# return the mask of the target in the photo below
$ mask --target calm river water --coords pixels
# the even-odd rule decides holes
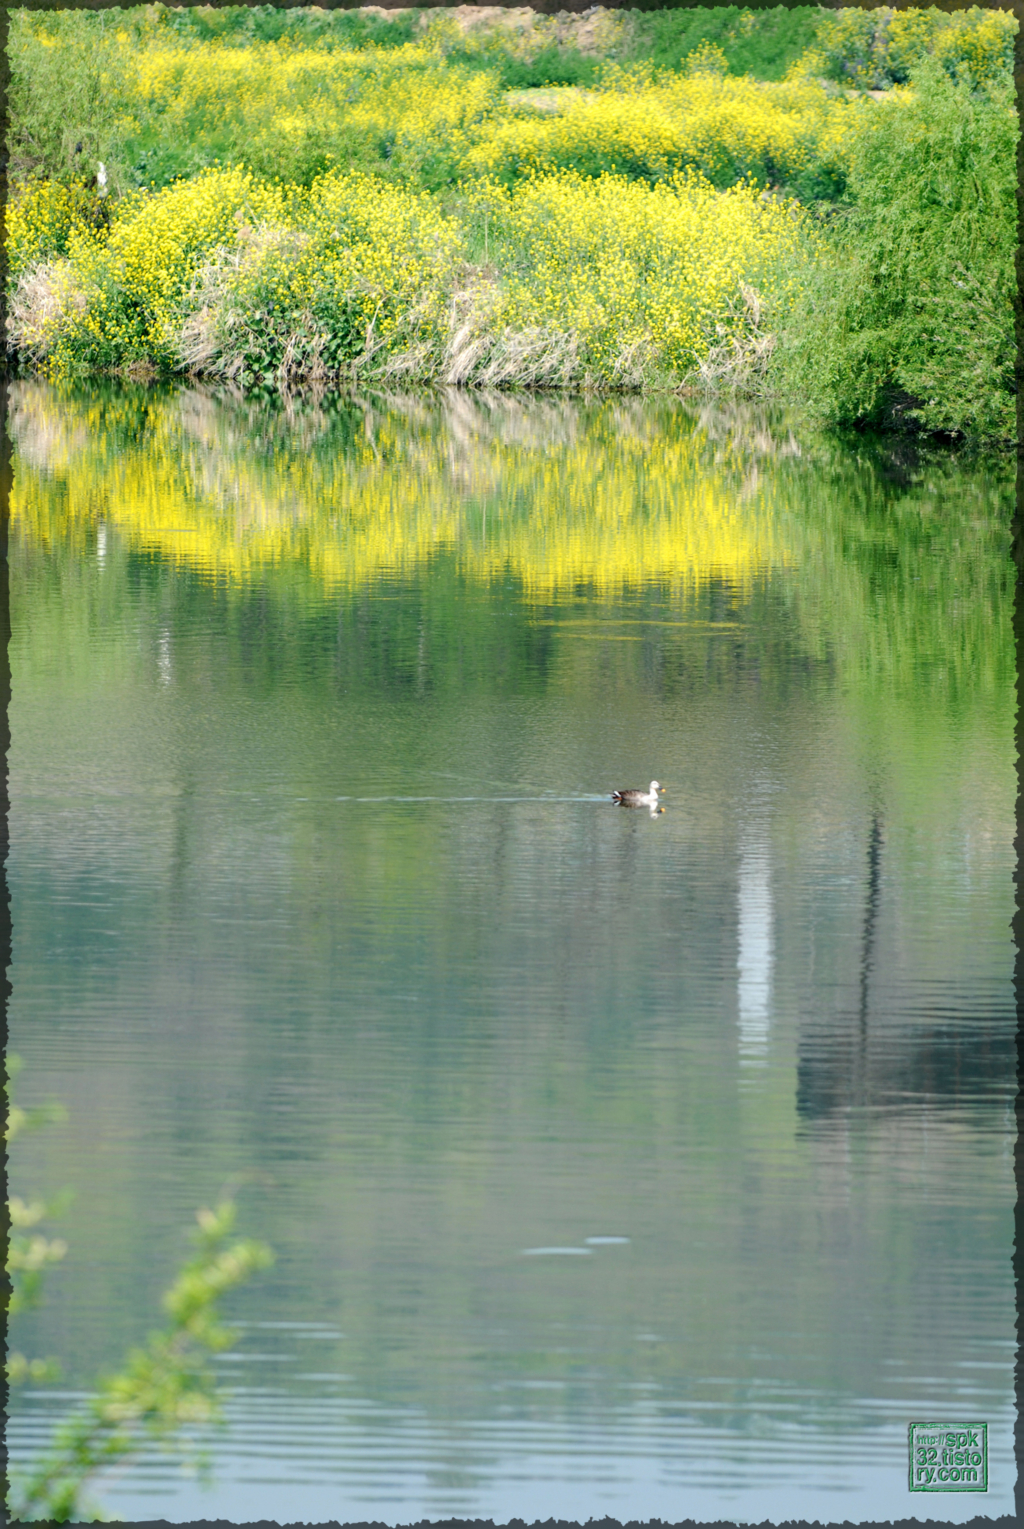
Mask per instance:
[[[12,460],[11,1048],[25,1060],[18,1097],[62,1099],[69,1121],[18,1141],[11,1186],[22,1195],[76,1191],[57,1227],[70,1249],[14,1344],[61,1360],[62,1380],[15,1393],[8,1430],[16,1465],[41,1448],[54,1421],[159,1320],[159,1297],[186,1254],[195,1209],[232,1188],[242,1231],[272,1244],[277,1263],[227,1300],[242,1336],[217,1365],[229,1395],[208,1489],[156,1451],[93,1494],[122,1518],[413,1521],[424,1517],[962,1520],[1012,1511],[1014,1029],[1011,932],[1015,780],[1010,465],[816,435],[791,418],[663,403],[384,397],[272,407],[187,389],[66,391],[19,381],[8,397]],[[988,1422],[988,1495],[908,1492],[907,1427],[913,1420]],[[606,793],[658,777],[664,813],[618,809]]]

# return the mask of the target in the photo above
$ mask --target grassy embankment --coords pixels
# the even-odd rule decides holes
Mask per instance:
[[[569,388],[731,387],[808,398],[824,420],[908,420],[934,430],[998,440],[1014,433],[1013,274],[1016,128],[1010,74],[1015,23],[1000,12],[700,11],[533,18],[514,11],[462,28],[445,15],[147,9],[129,12],[13,14],[11,167],[17,191],[8,215],[9,346],[50,373],[186,371],[272,389],[304,381],[385,380]]]

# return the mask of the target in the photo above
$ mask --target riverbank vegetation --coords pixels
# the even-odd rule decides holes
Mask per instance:
[[[8,214],[8,349],[54,376],[108,371],[143,377],[178,372],[224,379],[245,389],[376,381],[575,389],[729,389],[802,398],[825,421],[905,424],[978,439],[1010,439],[1014,426],[1015,117],[1012,90],[1013,19],[998,11],[708,10],[539,17],[525,11],[279,12],[270,7],[178,10],[157,5],[124,12],[12,13],[11,153],[15,192]]]

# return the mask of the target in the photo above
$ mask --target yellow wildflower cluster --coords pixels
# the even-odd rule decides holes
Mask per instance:
[[[746,182],[719,193],[692,171],[655,186],[610,175],[589,179],[566,172],[525,181],[510,192],[492,184],[480,193],[495,210],[495,236],[511,246],[506,264],[512,273],[526,266],[526,274],[507,277],[503,319],[509,327],[552,326],[578,335],[590,378],[629,384],[653,367],[667,378],[685,377],[739,318],[734,304],[743,284],[753,284],[776,308],[790,301],[801,264],[814,246],[814,235],[798,207],[761,199],[754,186]]]
[[[590,174],[608,170],[655,180],[692,165],[721,187],[749,174],[760,181],[792,183],[819,163],[826,176],[840,175],[857,114],[818,83],[767,85],[723,74],[724,57],[707,45],[692,55],[684,74],[655,76],[650,66],[607,66],[601,89],[568,95],[557,114],[541,114],[499,86],[499,70],[448,61],[441,26],[421,42],[396,47],[332,48],[270,41],[189,43],[154,27],[140,48],[126,31],[104,36],[110,74],[110,151],[119,161],[112,173],[118,184],[151,184],[211,163],[242,164],[263,178],[307,184],[327,168],[357,168],[433,189],[479,175],[508,179],[529,170],[571,167]],[[40,24],[39,40],[47,40],[50,18]]]
[[[258,183],[244,171],[208,171],[149,198],[140,198],[114,227],[100,259],[104,276],[110,274],[140,312],[142,342],[155,350],[164,350],[180,290],[206,252],[236,236],[240,220],[259,221],[283,214],[283,198],[278,190]]]
[[[307,191],[292,190],[287,217],[239,227],[234,249],[219,248],[201,271],[187,299],[188,314],[179,335],[179,359],[185,366],[250,382],[334,374],[360,356],[366,362],[391,340],[401,322],[405,344],[416,334],[432,334],[442,322],[462,241],[459,230],[426,194],[407,191],[364,175],[327,173]]]
[[[609,67],[604,89],[567,97],[561,112],[545,116],[502,98],[495,72],[450,66],[436,49],[413,43],[397,49],[330,50],[263,44],[191,48],[159,40],[137,56],[124,103],[123,135],[128,142],[157,107],[161,134],[208,142],[265,177],[305,180],[328,167],[358,166],[404,181],[445,181],[482,175],[507,179],[526,171],[570,166],[590,174],[610,170],[654,180],[690,165],[721,186],[751,174],[761,183],[794,181],[820,162],[826,174],[842,175],[846,148],[857,127],[857,109],[808,81],[767,85],[714,72],[702,54],[684,76],[653,79],[649,69]]]
[[[46,267],[46,315],[24,320],[15,338],[59,375],[77,365],[121,369],[143,362],[233,378],[244,385],[367,373],[459,381],[640,386],[656,377],[677,383],[742,321],[736,301],[743,285],[753,285],[776,312],[785,309],[816,242],[804,214],[793,205],[763,199],[749,182],[719,193],[693,172],[654,187],[610,175],[591,180],[571,172],[530,178],[511,189],[480,182],[467,206],[486,221],[504,269],[491,281],[465,263],[466,231],[430,197],[365,175],[328,172],[307,189],[269,185],[236,168],[208,171],[156,193],[122,199],[104,236],[77,225],[66,235],[67,254]],[[41,279],[36,269],[15,289],[23,308]]]
[[[394,49],[332,50],[254,42],[244,47],[209,43],[198,49],[160,39],[139,56],[124,99],[124,133],[127,140],[158,110],[161,133],[218,144],[227,158],[239,159],[263,176],[305,180],[322,169],[356,162],[407,177],[420,173],[425,155],[442,150],[449,158],[470,141],[467,134],[497,108],[500,96],[494,74],[448,66],[437,49],[413,44]]]
[[[63,185],[49,180],[31,185],[11,200],[6,209],[6,240],[9,276],[15,278],[38,262],[66,254],[69,237],[74,229],[81,232],[103,226],[103,210],[98,198],[81,184]]]
[[[525,171],[571,166],[593,174],[610,171],[646,179],[663,179],[683,167],[697,168],[718,187],[752,175],[760,184],[793,183],[813,168],[838,179],[846,170],[849,150],[861,124],[862,105],[829,96],[819,84],[795,80],[773,85],[698,70],[690,75],[651,81],[618,72],[612,88],[569,98],[559,115],[544,117],[524,111],[496,125],[466,153],[465,171],[508,179]]]
[[[120,201],[108,230],[100,234],[77,223],[67,237],[67,256],[52,266],[53,277],[72,284],[78,300],[74,315],[63,314],[57,343],[50,349],[50,369],[58,373],[77,363],[116,367],[142,360],[161,365],[176,360],[176,325],[181,295],[205,254],[237,237],[239,218],[262,219],[282,214],[285,198],[280,190],[260,184],[240,169],[206,172],[151,196],[141,192]]]

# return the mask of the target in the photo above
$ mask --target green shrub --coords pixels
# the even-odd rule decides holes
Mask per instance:
[[[821,12],[819,6],[801,5],[752,11],[736,6],[709,6],[673,9],[633,11],[629,57],[648,58],[658,70],[677,70],[703,42],[719,47],[727,60],[729,71],[736,75],[750,74],[762,80],[780,80],[790,65],[813,44]]]
[[[777,359],[778,374],[790,392],[816,401],[822,415],[836,422],[894,423],[902,417],[932,431],[1010,440],[1015,431],[1014,254],[1017,240],[1015,154],[1018,129],[1011,96],[1005,89],[979,94],[955,84],[934,59],[915,71],[913,94],[881,105],[857,146],[850,172],[851,207],[831,232],[831,248],[786,332]]]
[[[588,86],[595,82],[599,73],[599,64],[576,49],[552,45],[544,48],[531,58],[505,57],[498,62],[498,78],[505,89],[524,89],[548,86]]]

